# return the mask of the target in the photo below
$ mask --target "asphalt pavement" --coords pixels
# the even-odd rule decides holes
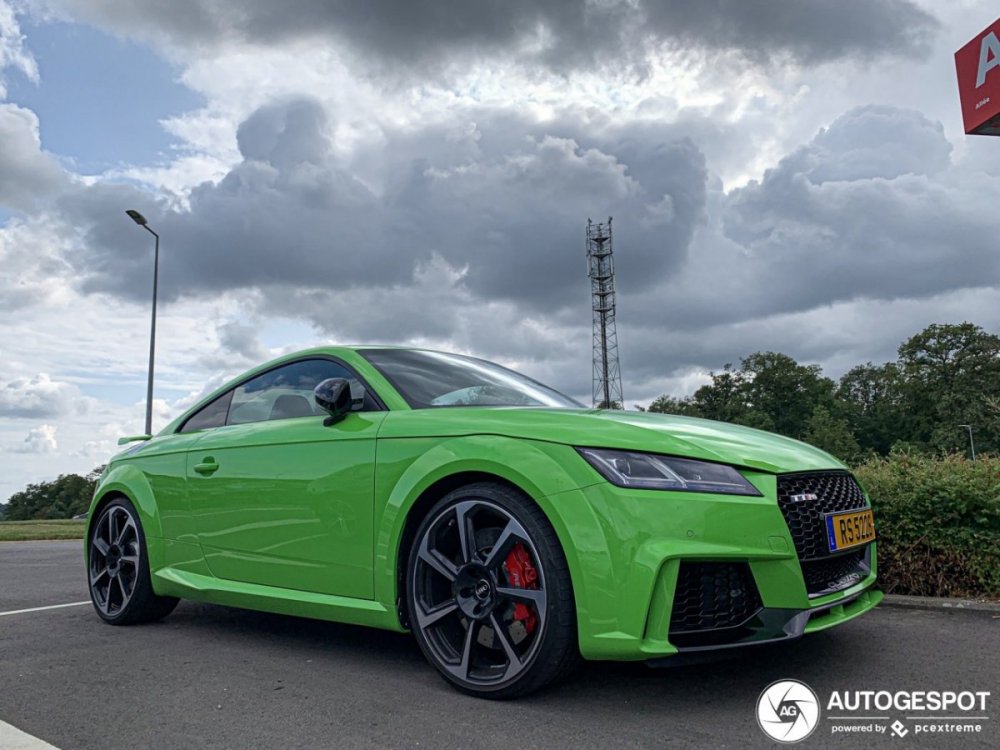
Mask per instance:
[[[1000,616],[995,612],[881,608],[837,629],[782,646],[752,649],[720,662],[652,670],[640,664],[588,663],[568,682],[520,701],[500,703],[472,699],[454,691],[425,663],[411,637],[356,627],[184,602],[161,624],[119,628],[104,625],[88,605],[9,614],[5,612],[87,600],[81,542],[0,543],[0,720],[59,748],[357,748],[597,748],[776,747],[756,725],[755,704],[762,690],[777,679],[794,678],[809,684],[824,703],[832,690],[963,690],[992,692],[980,733],[834,736],[827,715],[801,747],[1000,747]]]

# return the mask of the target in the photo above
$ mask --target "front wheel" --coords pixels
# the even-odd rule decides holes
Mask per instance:
[[[424,655],[450,683],[462,691],[482,698],[512,698],[537,690],[568,672],[578,659],[574,602],[568,568],[556,535],[544,514],[532,501],[512,489],[493,483],[478,483],[454,491],[437,503],[420,526],[410,555],[407,580],[408,609],[413,632]]]
[[[88,577],[90,594],[95,610],[104,621],[113,625],[125,625],[158,620],[170,613],[178,603],[177,598],[157,596],[152,590],[145,537],[136,512],[130,502],[123,498],[116,498],[106,505],[90,529],[88,549]]]

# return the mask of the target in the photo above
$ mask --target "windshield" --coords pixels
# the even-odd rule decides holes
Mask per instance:
[[[511,406],[584,408],[582,404],[534,380],[508,369],[481,359],[451,354],[426,351],[397,349],[373,349],[359,351],[399,392],[412,408],[476,406]]]

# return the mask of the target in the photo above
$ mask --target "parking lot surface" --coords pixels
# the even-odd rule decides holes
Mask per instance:
[[[760,692],[773,681],[790,677],[808,683],[824,702],[832,690],[991,690],[986,719],[979,734],[834,736],[827,716],[801,747],[1000,747],[1000,617],[991,612],[932,611],[883,607],[838,629],[778,647],[760,647],[716,663],[651,670],[643,665],[588,663],[566,683],[518,702],[496,703],[469,698],[450,689],[424,661],[411,637],[368,629],[184,602],[163,623],[127,628],[105,626],[88,605],[6,614],[13,611],[87,600],[80,542],[0,543],[0,720],[60,748],[225,748],[484,747],[488,748],[727,747],[776,747],[758,728],[754,710]]]

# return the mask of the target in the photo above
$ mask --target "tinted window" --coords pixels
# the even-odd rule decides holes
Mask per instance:
[[[329,378],[345,378],[351,381],[352,396],[357,400],[366,398],[364,387],[344,366],[328,360],[317,359],[297,362],[268,371],[248,381],[234,390],[230,406],[227,424],[242,424],[261,421],[293,418],[325,414],[315,404],[312,391],[318,383]]]
[[[387,378],[413,408],[473,406],[534,406],[583,408],[581,404],[551,388],[516,372],[484,360],[458,355],[416,350],[372,349],[359,352]]]
[[[218,427],[225,425],[230,402],[234,392],[230,391],[209,403],[187,419],[179,431],[185,433]]]

